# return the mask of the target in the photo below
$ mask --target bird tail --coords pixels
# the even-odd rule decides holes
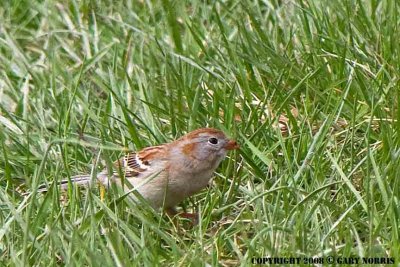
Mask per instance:
[[[66,190],[70,181],[72,184],[84,187],[90,185],[92,181],[92,177],[93,176],[85,174],[87,175],[78,175],[74,176],[69,179],[64,179],[58,182],[57,181],[57,186],[62,190]],[[40,185],[39,185],[36,191],[36,192],[40,193],[44,193],[48,191],[50,187],[50,184],[42,184]],[[15,190],[24,196],[28,195],[32,192],[22,190],[20,187]]]
[[[78,175],[71,177],[69,181],[69,179],[64,179],[57,183],[58,187],[62,190],[66,190],[68,187],[69,182],[71,181],[72,184],[80,186],[89,186],[92,180],[91,175]],[[42,193],[44,193],[48,191],[49,189],[49,185],[45,184],[39,185],[37,192]]]

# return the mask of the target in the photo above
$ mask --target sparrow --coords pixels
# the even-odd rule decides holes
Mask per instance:
[[[123,188],[126,193],[132,192],[133,190],[140,194],[154,209],[164,209],[169,215],[176,215],[175,207],[186,198],[195,194],[207,186],[215,171],[230,150],[234,150],[239,148],[238,143],[234,140],[230,139],[220,130],[212,128],[201,128],[191,132],[172,142],[145,148],[137,152],[130,152],[113,164],[112,175],[107,169],[97,174],[97,181],[102,184],[107,188],[113,183]],[[69,182],[82,186],[88,186],[92,179],[90,174],[72,176],[70,180],[66,179],[59,182],[58,186],[62,189],[68,188]],[[49,189],[47,185],[42,185],[38,187],[38,192],[45,192]],[[188,213],[179,215],[185,217],[193,217]],[[135,198],[134,194],[129,194]]]

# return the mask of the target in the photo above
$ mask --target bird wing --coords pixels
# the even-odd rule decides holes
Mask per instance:
[[[149,174],[153,174],[164,169],[166,165],[166,155],[167,155],[165,146],[152,146],[144,149],[137,153],[133,152],[128,153],[123,157],[119,160],[117,160],[114,164],[113,174],[115,178],[120,177],[123,175],[126,179],[135,178],[147,177]]]
[[[113,177],[112,178],[115,183],[121,186],[127,193],[135,190],[155,208],[163,206],[164,201],[165,194],[168,187],[168,161],[166,148],[163,146],[157,146],[146,148],[137,153],[133,152],[127,154],[122,158],[114,163]]]

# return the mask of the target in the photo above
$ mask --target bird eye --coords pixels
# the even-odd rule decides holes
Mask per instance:
[[[215,145],[216,144],[218,144],[218,139],[213,137],[209,139],[208,142]]]

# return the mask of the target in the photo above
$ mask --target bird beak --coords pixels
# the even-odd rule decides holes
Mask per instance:
[[[236,141],[234,140],[229,140],[224,147],[227,150],[232,150],[239,149],[240,147]]]

